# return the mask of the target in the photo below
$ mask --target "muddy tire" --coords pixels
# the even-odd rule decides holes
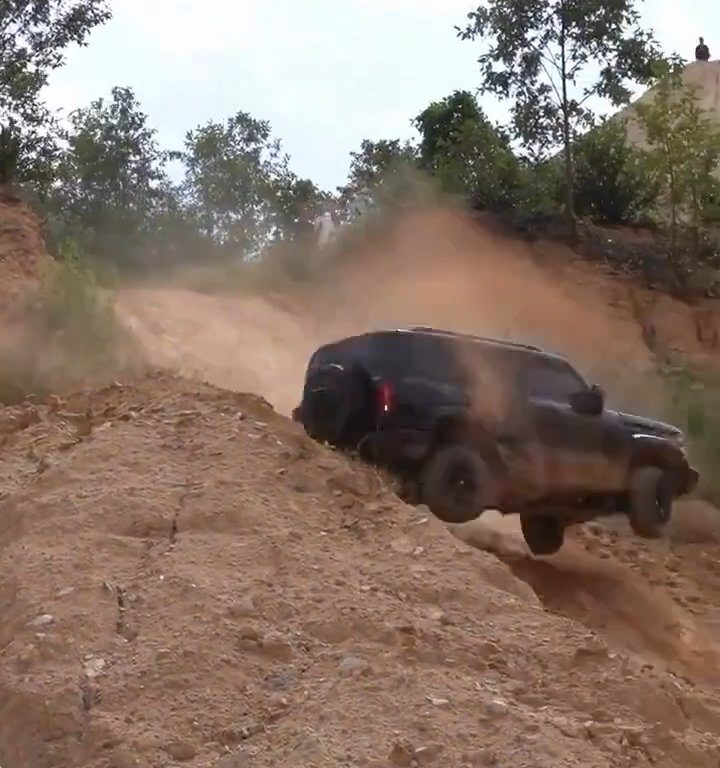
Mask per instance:
[[[631,478],[630,487],[629,521],[634,533],[643,538],[654,539],[661,537],[665,528],[671,517],[672,511],[673,498],[666,474],[660,469],[656,467],[643,467],[635,470]]]
[[[555,554],[560,550],[564,542],[565,527],[562,521],[555,516],[542,514],[529,514],[521,513],[520,518],[522,532],[529,549],[533,555],[544,556]]]
[[[463,444],[452,444],[441,447],[433,453],[426,463],[421,473],[419,487],[419,500],[428,506],[435,516],[447,523],[461,524],[477,519],[494,501],[495,482],[482,456],[471,447]]]
[[[342,444],[348,437],[349,432],[360,416],[367,409],[368,389],[368,382],[360,371],[353,369],[347,369],[339,365],[327,365],[317,370],[309,377],[305,389],[302,408],[302,421],[309,436],[316,440],[336,445]]]

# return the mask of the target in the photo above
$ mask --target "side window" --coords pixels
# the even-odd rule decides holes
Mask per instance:
[[[571,395],[588,388],[583,380],[571,367],[552,362],[546,363],[534,363],[527,368],[525,374],[525,391],[530,398],[562,403],[567,403]]]

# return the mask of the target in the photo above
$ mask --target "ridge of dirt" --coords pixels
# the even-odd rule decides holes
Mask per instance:
[[[0,525],[0,763],[6,768],[128,768],[283,766],[303,768],[417,766],[673,766],[716,768],[720,743],[720,704],[716,683],[693,655],[660,663],[590,628],[548,596],[527,569],[564,568],[562,561],[527,566],[528,557],[516,548],[514,567],[458,541],[424,509],[404,506],[377,472],[311,442],[295,424],[278,415],[261,398],[224,391],[160,373],[136,383],[0,411],[2,442]],[[642,627],[656,587],[639,574],[638,589],[649,598],[626,620]],[[574,573],[567,571],[558,593],[570,591]]]

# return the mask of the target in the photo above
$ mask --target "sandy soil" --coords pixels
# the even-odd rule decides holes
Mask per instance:
[[[720,742],[720,524],[717,511],[697,500],[683,503],[665,541],[639,542],[621,520],[576,529],[560,555],[540,560],[529,557],[514,521],[489,513],[480,522],[450,531],[424,509],[402,505],[379,473],[311,442],[284,416],[296,403],[308,353],[319,341],[372,324],[425,322],[491,333],[525,334],[575,356],[620,397],[651,407],[652,390],[633,391],[631,384],[653,364],[624,288],[564,260],[470,230],[452,218],[428,217],[402,225],[382,255],[374,251],[279,304],[269,298],[207,295],[175,288],[131,289],[120,295],[117,309],[156,365],[178,369],[185,378],[163,373],[96,391],[0,410],[0,759],[3,768],[174,768],[459,766],[717,768]],[[692,348],[692,319],[676,305],[675,337]],[[261,392],[279,412],[262,399],[196,383],[200,377],[230,389]]]
[[[589,535],[546,564],[529,560],[511,531],[495,530],[500,558],[458,542],[423,509],[401,505],[376,473],[309,442],[297,427],[257,400],[161,375],[141,383],[38,407],[4,411],[3,505],[0,525],[3,620],[0,635],[0,758],[3,766],[215,766],[384,766],[401,765],[616,766],[716,766],[720,735],[716,650],[705,615],[717,609],[715,550],[708,544],[667,544],[661,554],[633,541],[621,547],[630,565],[601,537]]]

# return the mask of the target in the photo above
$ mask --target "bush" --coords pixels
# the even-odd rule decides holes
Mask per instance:
[[[607,121],[590,131],[578,140],[574,148],[575,158],[575,202],[577,215],[604,223],[621,224],[636,220],[654,204],[659,190],[657,184],[653,182],[646,172],[643,153],[628,144],[624,123]],[[559,191],[558,201],[564,200],[562,187]]]
[[[92,271],[82,262],[75,246],[67,242],[62,249],[62,261],[54,264],[5,326],[9,334],[0,340],[0,403],[15,403],[30,395],[43,395],[65,388],[105,382],[124,372],[140,370],[142,360],[129,334],[117,321],[110,298],[99,289]]]

